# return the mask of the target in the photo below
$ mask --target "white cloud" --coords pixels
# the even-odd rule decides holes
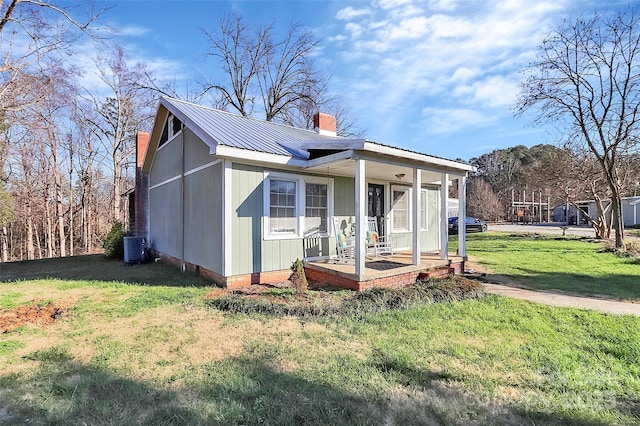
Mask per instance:
[[[428,133],[433,133],[437,134],[446,133],[452,133],[466,127],[479,127],[488,125],[497,122],[498,118],[494,116],[487,115],[477,110],[471,109],[456,108],[442,109],[429,107],[422,109],[422,113],[424,125]]]
[[[379,0],[376,5],[377,6],[381,8],[386,10],[391,9],[397,8],[397,7],[411,3],[411,0]]]
[[[360,36],[363,32],[363,28],[361,25],[354,23],[350,23],[345,24],[345,30],[349,33],[350,33],[353,38],[359,38]]]
[[[398,24],[389,28],[386,35],[392,40],[413,39],[420,38],[426,34],[429,28],[428,27],[429,20],[425,17],[415,17],[411,18],[405,19]]]
[[[429,3],[429,9],[443,11],[450,11],[455,10],[458,4],[458,0],[430,0]]]
[[[114,27],[112,32],[116,35],[120,36],[129,37],[140,37],[149,34],[150,30],[148,28],[140,26],[124,26],[122,27]]]
[[[338,11],[335,17],[340,20],[346,20],[348,21],[358,17],[366,16],[372,14],[371,10],[366,8],[364,9],[356,9],[350,6],[345,8]]]
[[[468,4],[463,8],[455,1],[412,2],[408,0],[381,0],[370,3],[371,14],[361,15],[344,24],[341,47],[334,51],[345,60],[344,67],[353,66],[351,76],[353,83],[344,85],[350,96],[368,107],[375,105],[376,122],[384,122],[392,134],[395,118],[399,124],[407,113],[398,112],[398,108],[431,111],[430,126],[440,132],[452,131],[460,126],[488,125],[496,122],[495,116],[511,115],[509,107],[514,102],[520,77],[519,72],[532,58],[544,33],[559,23],[568,6],[566,0],[546,0],[533,3],[525,0],[490,0]]]

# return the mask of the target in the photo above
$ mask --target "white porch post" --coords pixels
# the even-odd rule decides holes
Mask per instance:
[[[466,175],[458,177],[458,197],[459,201],[458,222],[458,255],[466,259]]]
[[[365,244],[366,232],[364,224],[367,223],[365,217],[367,204],[366,196],[367,192],[365,183],[366,179],[366,173],[365,160],[357,158],[356,163],[355,190],[355,210],[356,232],[355,274],[359,276],[363,275],[365,268]]]
[[[222,232],[223,248],[222,252],[223,274],[226,278],[233,275],[233,262],[232,258],[233,246],[232,231],[231,233],[233,216],[232,201],[232,162],[229,160],[224,160],[222,173],[223,191],[223,201]]]
[[[413,242],[412,240],[413,265],[419,265],[421,258],[421,246],[420,242],[421,218],[421,170],[414,167],[413,172],[413,207],[412,211],[413,223]]]
[[[440,196],[441,200],[440,215],[440,257],[445,260],[448,259],[448,187],[449,173],[441,173],[441,181]]]

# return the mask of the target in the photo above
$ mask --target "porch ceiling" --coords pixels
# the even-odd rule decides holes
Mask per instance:
[[[380,180],[401,183],[411,183],[413,179],[413,168],[406,166],[402,166],[381,162],[367,161],[366,166],[366,178],[369,180]],[[356,161],[352,159],[342,159],[330,163],[309,167],[307,170],[329,175],[351,177],[355,177],[355,165]],[[440,172],[421,170],[422,183],[440,184],[441,178]],[[397,175],[405,175],[398,177]]]

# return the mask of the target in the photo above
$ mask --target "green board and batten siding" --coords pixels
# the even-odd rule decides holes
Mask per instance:
[[[222,252],[223,248],[222,231],[222,180],[223,166],[222,162],[194,171],[198,167],[204,166],[216,159],[209,154],[209,148],[187,128],[157,151],[149,178],[150,243],[152,248],[162,253],[222,274]],[[186,177],[182,178],[183,166],[182,155],[184,142],[184,170]],[[183,249],[183,239],[188,242]]]
[[[183,219],[181,202],[182,198],[182,184],[180,179],[166,182],[181,174],[182,168],[183,134],[179,133],[176,137],[159,149],[156,153],[149,176],[149,230],[151,237],[149,243],[151,248],[161,253],[180,259],[182,254],[182,223]]]
[[[208,269],[223,275],[223,185],[222,180],[224,165],[223,161],[207,166],[216,158],[209,153],[209,147],[186,128],[157,152],[150,173],[150,194],[149,198],[151,247],[162,253]],[[302,258],[335,255],[335,239],[325,237],[264,240],[263,228],[264,168],[245,164],[233,163],[231,200],[232,204],[232,245],[229,249],[232,255],[232,275],[238,275],[288,269],[295,259]],[[355,209],[355,182],[353,178],[333,177],[334,216],[347,220],[352,219]],[[429,231],[422,233],[421,246],[423,251],[433,251],[439,248],[438,223],[439,193],[437,188],[428,188]],[[411,233],[392,235],[395,247],[411,247]],[[182,179],[183,163],[186,176]],[[183,248],[183,239],[188,242]],[[184,163],[181,156],[184,151]]]
[[[287,239],[267,240],[263,238],[263,231],[264,191],[263,184],[265,168],[237,163],[233,163],[232,170],[232,271],[233,275],[272,271],[288,269],[296,259],[300,259],[311,256],[326,256],[335,254],[335,243],[333,238]],[[334,192],[344,193],[343,184],[350,180],[335,178],[334,183]],[[353,191],[350,199],[353,200]]]

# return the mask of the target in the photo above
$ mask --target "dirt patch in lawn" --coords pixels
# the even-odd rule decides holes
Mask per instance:
[[[51,303],[40,305],[37,301],[33,301],[31,304],[11,309],[0,310],[0,333],[4,334],[12,331],[18,327],[28,324],[41,325],[47,325],[51,324],[61,317],[61,315],[69,308]]]

